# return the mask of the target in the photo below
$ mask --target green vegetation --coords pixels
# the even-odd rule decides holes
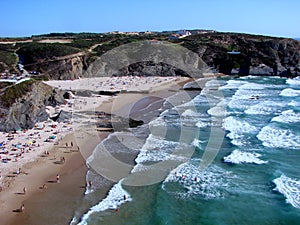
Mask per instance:
[[[156,39],[157,40],[166,40],[166,37],[168,36],[162,35],[123,35],[117,34],[119,35],[114,35],[114,37],[111,41],[98,46],[95,50],[96,51],[98,56],[100,56],[106,52],[111,50],[122,45],[136,42],[146,40]]]
[[[32,85],[38,81],[31,79],[30,80],[8,87],[5,91],[0,97],[0,102],[3,106],[8,108],[9,107],[14,103],[15,103],[18,98],[20,98],[27,93],[32,90]]]
[[[12,44],[0,44],[0,50],[2,51],[15,52],[16,48],[17,48],[16,45]]]
[[[2,62],[6,64],[6,65],[10,67],[14,67],[17,63],[18,58],[14,53],[2,51],[0,49],[0,62]]]
[[[80,50],[76,48],[71,47],[64,44],[56,43],[41,43],[33,42],[31,43],[23,44],[21,48],[17,51],[22,61],[25,65],[38,62],[40,60],[45,60],[54,59],[57,57],[59,57],[74,54],[79,52]]]

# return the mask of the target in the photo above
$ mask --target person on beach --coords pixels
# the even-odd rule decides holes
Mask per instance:
[[[71,140],[71,148],[73,148],[73,142]]]
[[[26,194],[26,190],[27,191],[25,186],[23,189],[23,193]]]
[[[60,183],[60,178],[58,174],[56,176],[56,182],[59,183]]]
[[[22,171],[20,167],[16,172],[17,175],[21,174]]]
[[[88,183],[90,188],[92,188],[92,182],[91,179]]]
[[[22,204],[19,211],[22,212],[26,211],[25,210],[25,208],[24,204]]]
[[[65,157],[60,157],[60,163],[63,164],[65,163]]]
[[[47,189],[47,185],[45,184],[43,184],[42,187],[42,189]]]

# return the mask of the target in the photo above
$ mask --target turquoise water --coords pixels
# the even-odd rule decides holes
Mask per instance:
[[[172,164],[169,168],[161,171],[164,175],[162,180],[149,185],[141,186],[124,185],[125,181],[114,186],[107,198],[91,209],[81,220],[81,224],[159,224],[169,224],[173,225],[192,224],[300,224],[300,86],[300,79],[289,79],[273,77],[247,77],[235,79],[222,78],[217,81],[209,81],[202,93],[189,102],[165,111],[149,125],[151,133],[148,137],[136,160],[137,165],[131,173],[135,174],[142,170],[146,181],[147,176],[151,177],[153,170],[161,169],[160,165]],[[209,166],[204,168],[200,166],[204,160],[209,140],[215,141],[221,139],[221,145]],[[209,96],[215,90],[219,91],[223,95]],[[210,135],[219,135],[216,140]],[[220,107],[220,102],[224,104],[224,108]],[[221,130],[225,132],[223,138]],[[123,199],[124,194],[127,198]]]

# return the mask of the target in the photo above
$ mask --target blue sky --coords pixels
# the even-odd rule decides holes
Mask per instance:
[[[212,29],[220,31],[227,31],[290,37],[300,37],[300,18],[299,14],[300,4],[300,0],[211,0],[207,1],[197,0],[159,0],[83,0],[1,0],[0,7],[0,37],[30,36],[34,34],[43,34],[53,32],[91,32],[126,31],[142,31],[151,30],[156,31],[186,29]]]

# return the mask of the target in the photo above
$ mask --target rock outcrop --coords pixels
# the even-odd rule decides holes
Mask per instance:
[[[16,98],[11,100],[14,101],[9,104],[0,101],[1,119],[0,117],[1,124],[0,130],[10,131],[20,129],[18,128],[27,129],[32,128],[35,124],[35,123],[46,120],[48,118],[48,114],[46,112],[46,106],[55,106],[59,103],[63,103],[64,101],[61,93],[51,87],[47,85],[42,82],[36,81],[37,82],[28,83],[28,91],[24,94],[22,94]]]
[[[224,74],[255,75],[271,75],[294,76],[300,75],[300,42],[293,39],[269,37],[255,35],[223,33],[209,33],[211,34],[199,35],[194,35],[187,38],[183,45],[184,46],[198,53],[198,54],[212,69]]]

